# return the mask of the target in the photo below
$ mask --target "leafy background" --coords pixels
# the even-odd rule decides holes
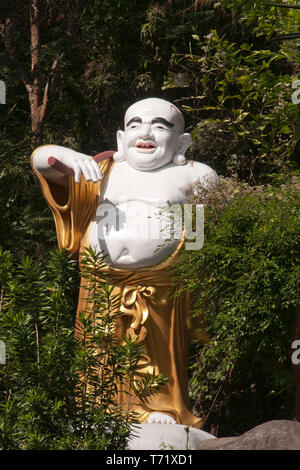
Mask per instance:
[[[30,153],[36,144],[55,143],[92,155],[116,147],[115,132],[121,127],[125,109],[136,100],[155,95],[174,102],[183,110],[188,131],[192,133],[194,141],[188,157],[211,165],[221,177],[218,189],[212,192],[199,187],[190,200],[205,204],[205,245],[200,252],[186,253],[178,273],[182,291],[193,292],[193,317],[205,319],[210,340],[204,345],[195,339],[190,346],[190,390],[195,412],[205,417],[205,430],[219,436],[236,435],[272,418],[300,419],[300,387],[299,368],[291,365],[291,341],[300,336],[299,317],[295,312],[299,302],[299,106],[291,101],[293,82],[299,78],[299,40],[296,34],[300,20],[300,9],[269,6],[267,1],[164,0],[155,2],[146,0],[28,1],[10,3],[0,0],[0,77],[7,85],[7,103],[0,106],[0,162],[0,244],[3,248],[1,262],[1,329],[10,332],[12,348],[22,347],[24,330],[31,339],[25,347],[35,352],[37,344],[34,323],[37,307],[30,297],[38,299],[59,267],[46,269],[52,259],[50,252],[57,246],[52,216],[43,199],[29,164]],[[12,363],[13,380],[20,385],[14,401],[6,381],[2,378],[3,421],[2,448],[13,448],[21,443],[30,420],[27,448],[48,448],[52,436],[66,430],[63,414],[40,394],[38,413],[24,369],[21,352]],[[73,264],[69,274],[70,292],[65,292],[67,331],[72,329],[78,280]],[[38,131],[33,124],[37,115],[30,100],[37,88],[43,97],[48,81],[51,85],[44,118]],[[39,63],[32,69],[31,33],[32,29],[32,6],[36,2],[39,9]],[[87,435],[79,445],[70,433],[68,441],[57,440],[55,445],[70,448],[78,446],[105,448],[110,445],[107,441],[100,444]],[[58,354],[71,377],[68,339]],[[55,309],[44,298],[41,328]],[[27,350],[30,373],[37,374],[37,356]],[[61,429],[40,426],[35,420],[45,416],[44,423],[53,423],[60,416]],[[54,289],[62,289],[65,279],[60,278]],[[64,399],[58,383],[56,399]],[[20,442],[13,437],[20,431],[23,435]],[[57,59],[54,75],[50,66]],[[118,432],[126,439],[127,434],[120,428]],[[124,441],[113,441],[115,445],[124,445]],[[296,6],[298,2],[291,0],[287,4]]]

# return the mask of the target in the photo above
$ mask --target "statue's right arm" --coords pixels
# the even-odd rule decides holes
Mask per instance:
[[[97,164],[92,157],[58,145],[45,145],[37,148],[32,155],[32,164],[36,171],[42,175],[46,180],[63,186],[67,184],[67,180],[65,174],[64,174],[49,163],[49,158],[54,157],[56,161],[64,165],[73,171],[75,182],[79,183],[82,173],[86,180],[96,182],[102,179],[103,176]]]

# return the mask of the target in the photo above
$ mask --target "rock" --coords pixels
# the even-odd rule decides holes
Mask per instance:
[[[143,423],[141,424],[133,425],[133,432],[134,436],[129,440],[128,450],[197,450],[199,443],[207,439],[211,440],[216,439],[213,435],[195,428],[177,424],[147,423]]]
[[[210,439],[200,443],[197,449],[200,450],[300,450],[300,422],[285,420],[275,420],[261,424],[241,435],[236,437],[227,437],[210,440]]]

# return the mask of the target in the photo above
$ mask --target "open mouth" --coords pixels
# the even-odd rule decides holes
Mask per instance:
[[[136,144],[136,149],[138,152],[142,152],[151,153],[155,151],[157,147],[151,142],[141,142],[141,141]]]

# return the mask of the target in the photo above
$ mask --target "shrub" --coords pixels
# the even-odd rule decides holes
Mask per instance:
[[[136,365],[142,353],[134,342],[126,337],[122,343],[118,343],[114,334],[118,312],[116,308],[117,301],[104,279],[100,281],[96,273],[103,260],[91,250],[84,253],[82,275],[89,280],[88,298],[94,307],[81,313],[83,332],[81,341],[74,338],[75,311],[78,285],[77,264],[61,250],[49,254],[45,268],[41,262],[25,256],[18,263],[8,251],[0,251],[1,310],[0,321],[0,339],[6,343],[7,363],[0,368],[0,448],[4,450],[19,449],[67,449],[80,450],[85,449],[108,450],[125,449],[132,430],[130,426],[135,417],[129,409],[121,409],[116,400],[117,384],[130,382],[128,401],[134,394],[145,400],[164,379],[160,376],[147,377],[134,382],[133,378],[137,372]]]
[[[298,157],[296,146],[300,135],[299,106],[292,102],[292,82],[298,78],[299,49],[294,41],[284,42],[270,40],[270,36],[278,33],[278,24],[273,20],[276,12],[267,8],[255,7],[252,2],[222,2],[222,9],[228,4],[233,8],[233,24],[228,23],[227,27],[218,25],[203,37],[201,30],[197,34],[193,34],[185,54],[174,53],[171,62],[171,69],[164,85],[164,89],[175,88],[181,89],[180,103],[186,112],[192,119],[192,131],[194,142],[191,149],[194,159],[210,164],[219,174],[231,177],[235,176],[257,185],[270,181],[269,174],[287,171]],[[285,18],[285,28],[291,16]]]
[[[291,418],[294,388],[291,370],[291,344],[292,330],[295,320],[295,307],[300,303],[299,280],[300,246],[299,242],[300,218],[299,178],[295,177],[286,183],[274,186],[252,188],[246,184],[233,179],[221,178],[218,188],[204,188],[199,186],[191,201],[205,204],[205,239],[203,248],[199,251],[185,251],[182,264],[177,267],[177,278],[183,291],[191,291],[194,301],[192,314],[196,317],[205,317],[210,341],[204,346],[196,346],[196,356],[191,365],[191,382],[192,394],[197,411],[206,416],[206,426],[215,432],[231,434],[242,432],[259,423],[270,419]]]

